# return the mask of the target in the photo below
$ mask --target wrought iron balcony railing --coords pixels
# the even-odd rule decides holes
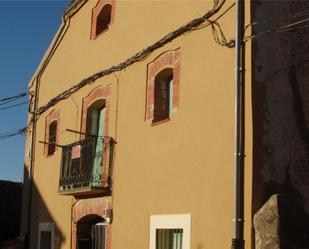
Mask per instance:
[[[67,145],[62,147],[62,157],[59,184],[59,191],[65,193],[71,193],[76,194],[86,192],[93,192],[93,190],[102,190],[110,189],[112,180],[113,156],[115,141],[109,137],[98,137],[90,136],[92,137],[87,137],[83,140]]]

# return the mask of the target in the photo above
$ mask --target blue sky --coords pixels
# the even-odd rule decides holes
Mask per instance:
[[[17,1],[13,0],[7,1],[0,0],[0,84],[1,88],[0,93],[0,99],[18,94],[22,92],[27,92],[27,85],[47,48],[58,28],[61,22],[61,15],[68,4],[68,1],[50,0],[27,1],[29,0]],[[0,180],[21,181],[23,176],[24,144],[26,139],[22,136],[17,136],[0,141]],[[0,128],[0,133],[9,131],[13,131],[26,126],[27,110],[27,105],[23,105],[7,110],[0,110],[1,117]]]

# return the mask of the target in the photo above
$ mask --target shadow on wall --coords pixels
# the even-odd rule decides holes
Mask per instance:
[[[258,36],[253,40],[252,51],[254,60],[252,61],[253,71],[252,87],[253,103],[253,187],[253,207],[252,211],[253,216],[273,194],[281,193],[292,195],[301,199],[304,212],[309,214],[309,108],[309,59],[308,55],[309,47],[309,34],[301,29],[296,29],[286,32]],[[299,21],[302,17],[295,14],[309,8],[309,2],[296,0],[282,1],[274,1],[258,0],[253,2],[252,9],[252,22],[261,24],[253,27],[253,34],[261,34],[267,30]],[[274,20],[270,22],[262,23],[266,20]],[[289,18],[278,18],[285,16]]]
[[[9,240],[16,238],[19,234],[20,222],[20,215],[22,196],[22,183],[13,182],[7,181],[0,181],[0,197],[1,195],[0,202],[0,243]]]
[[[50,248],[59,249],[66,239],[63,234],[59,227],[52,216],[39,192],[37,187],[29,178],[29,173],[26,166],[25,168],[24,173],[23,203],[21,213],[22,217],[21,232],[21,237],[24,241],[23,246],[24,249],[36,248]],[[32,198],[29,204],[29,193],[31,193]],[[28,223],[28,218],[30,214],[30,221],[32,222]],[[30,233],[27,232],[30,223]],[[31,210],[29,213],[29,205]],[[39,243],[42,245],[39,247]]]

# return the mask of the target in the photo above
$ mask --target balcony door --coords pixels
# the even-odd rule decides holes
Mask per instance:
[[[96,137],[96,141],[94,151],[93,163],[92,174],[92,186],[97,187],[102,187],[102,177],[103,155],[103,147],[104,143],[103,141],[105,122],[105,110],[104,101],[100,100],[91,105],[92,106],[88,110],[87,117],[88,115],[87,129],[87,133],[91,135]]]

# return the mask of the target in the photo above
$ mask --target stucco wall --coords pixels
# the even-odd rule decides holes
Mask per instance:
[[[53,156],[48,157],[44,156],[44,146],[37,141],[45,139],[45,118],[53,109],[60,110],[60,119],[59,144],[68,144],[80,139],[79,135],[67,132],[67,128],[75,130],[81,130],[82,101],[95,87],[111,85],[109,135],[115,138],[117,142],[114,166],[112,248],[117,249],[129,248],[140,249],[149,248],[150,215],[161,214],[191,214],[191,249],[224,248],[230,247],[232,235],[234,159],[234,49],[220,46],[214,42],[210,27],[185,34],[153,53],[142,61],[131,66],[121,72],[104,77],[87,86],[41,115],[37,123],[36,152],[34,175],[34,183],[37,190],[34,196],[34,203],[40,203],[33,208],[32,239],[34,249],[37,236],[36,226],[38,221],[54,220],[61,238],[60,248],[70,248],[71,214],[71,207],[75,201],[72,197],[57,194],[60,168],[61,149],[58,148]],[[108,31],[95,40],[90,40],[91,11],[97,1],[89,1],[70,19],[70,26],[43,74],[41,80],[39,106],[82,79],[96,72],[123,60],[190,20],[204,14],[211,6],[212,1],[143,1],[137,2],[117,1],[115,8],[115,21]],[[147,65],[165,51],[179,49],[181,61],[179,107],[171,116],[169,121],[155,125],[145,121],[147,78]],[[246,222],[245,237],[248,249],[251,243],[251,121],[250,86],[248,86],[247,124],[248,142],[246,162],[248,166],[246,173]],[[234,9],[219,19],[227,39],[234,38]],[[250,63],[248,63],[248,80],[250,80]],[[227,1],[226,7],[232,3]]]

